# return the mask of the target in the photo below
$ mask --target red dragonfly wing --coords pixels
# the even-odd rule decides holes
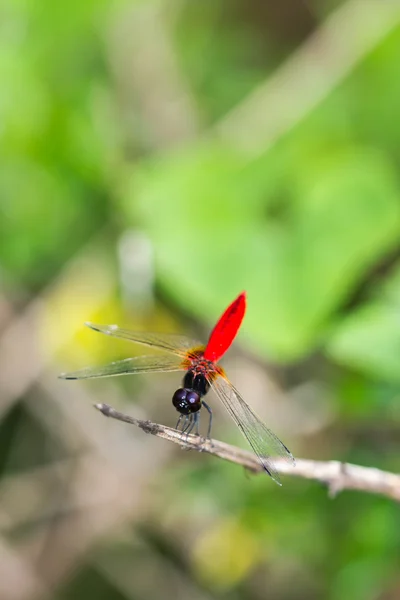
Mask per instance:
[[[204,358],[214,362],[218,361],[231,345],[235,337],[242,322],[246,308],[246,295],[243,291],[230,305],[225,311],[218,321],[211,334],[204,353]]]
[[[67,379],[79,379],[96,378],[139,373],[178,371],[185,370],[182,362],[182,358],[177,356],[164,355],[156,356],[140,356],[121,360],[99,367],[89,367],[73,372],[60,374],[58,378]]]
[[[294,457],[288,449],[273,432],[269,430],[243,399],[234,386],[224,376],[219,376],[213,380],[210,376],[209,382],[216,394],[247,440],[260,461],[263,467],[276,483],[281,484],[278,474],[274,466],[273,457],[279,457],[294,465],[295,462]]]
[[[136,332],[120,328],[118,325],[98,325],[86,321],[85,325],[94,330],[111,336],[127,340],[139,344],[147,346],[174,354],[184,359],[187,355],[189,350],[203,348],[203,344],[197,341],[181,335],[171,334],[162,334],[142,332]]]

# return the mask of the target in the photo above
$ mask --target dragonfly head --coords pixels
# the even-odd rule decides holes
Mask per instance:
[[[180,388],[173,394],[172,402],[177,411],[184,415],[188,415],[199,411],[202,405],[201,398],[199,393],[191,389],[184,388]]]
[[[184,415],[188,415],[199,411],[202,405],[201,398],[203,396],[208,392],[210,386],[205,376],[201,373],[197,373],[193,370],[188,370],[183,379],[183,387],[177,390],[174,395],[172,401],[177,411]]]

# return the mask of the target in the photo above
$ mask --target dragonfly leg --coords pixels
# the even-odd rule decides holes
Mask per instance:
[[[185,422],[185,426],[182,430],[182,433],[186,435],[186,439],[192,430],[194,426],[194,416],[195,415],[191,414],[187,416],[187,421]]]
[[[184,415],[182,414],[180,414],[180,415],[177,422],[175,429],[179,430],[179,426]]]
[[[197,412],[191,415],[191,420],[190,425],[186,431],[186,435],[188,436],[193,430],[196,426],[197,432],[198,435],[198,414]]]
[[[196,412],[194,415],[194,417],[195,433],[198,437],[200,435],[199,430],[199,418],[200,412]]]
[[[184,433],[188,425],[189,417],[189,415],[182,415],[183,418],[184,416],[184,420],[180,430],[182,434]]]
[[[202,401],[202,405],[205,407],[209,414],[209,422],[206,439],[210,440],[211,438],[212,419],[212,411],[209,405],[204,401]]]
[[[188,415],[181,414],[178,420],[176,427],[179,431],[179,426],[181,425],[180,432],[181,430],[182,437],[186,442],[189,436],[195,429],[195,434],[199,436],[199,412],[195,412],[197,413],[192,413]],[[184,419],[182,425],[181,424],[183,417]]]
[[[187,442],[188,438],[189,435],[192,430],[194,425],[194,421],[193,414],[190,414],[185,416],[185,420],[184,425],[181,430],[182,433],[182,437],[181,435],[183,441]],[[190,447],[186,446],[182,446],[181,450],[186,450],[186,451],[190,450]]]

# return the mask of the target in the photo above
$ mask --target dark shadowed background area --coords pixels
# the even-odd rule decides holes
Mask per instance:
[[[104,401],[137,417],[174,426],[177,417],[170,400],[181,379],[178,373],[75,382],[57,380],[58,373],[143,353],[132,344],[98,335],[83,326],[84,321],[116,323],[134,330],[178,332],[204,339],[221,312],[244,288],[248,293],[248,310],[241,333],[223,363],[236,387],[296,456],[321,460],[335,459],[397,472],[400,468],[400,3],[396,0],[172,0],[56,2],[52,0],[2,0],[0,16],[0,600],[397,600],[400,596],[400,514],[398,504],[386,498],[347,490],[332,499],[322,484],[284,476],[282,489],[266,476],[249,476],[239,467],[199,453],[189,452],[97,413],[91,404]],[[239,431],[210,394],[215,416],[214,437],[245,447]]]

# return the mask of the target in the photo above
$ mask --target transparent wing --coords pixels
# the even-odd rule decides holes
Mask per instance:
[[[110,363],[106,365],[98,367],[89,367],[73,372],[60,374],[58,378],[67,379],[81,379],[107,377],[112,376],[153,372],[164,372],[185,370],[182,366],[182,361],[181,357],[165,355],[166,356],[140,356],[126,359]]]
[[[185,336],[173,334],[162,334],[142,332],[135,332],[121,328],[116,325],[97,325],[86,321],[85,325],[94,330],[101,333],[133,342],[175,354],[181,357],[186,357],[188,349],[204,347],[201,343]]]
[[[228,412],[244,435],[266,471],[276,483],[281,484],[278,474],[274,466],[273,457],[276,456],[286,460],[294,465],[294,458],[288,449],[273,432],[269,430],[247,404],[233,385],[226,379],[221,376],[212,381],[210,378],[210,384],[218,397]]]

